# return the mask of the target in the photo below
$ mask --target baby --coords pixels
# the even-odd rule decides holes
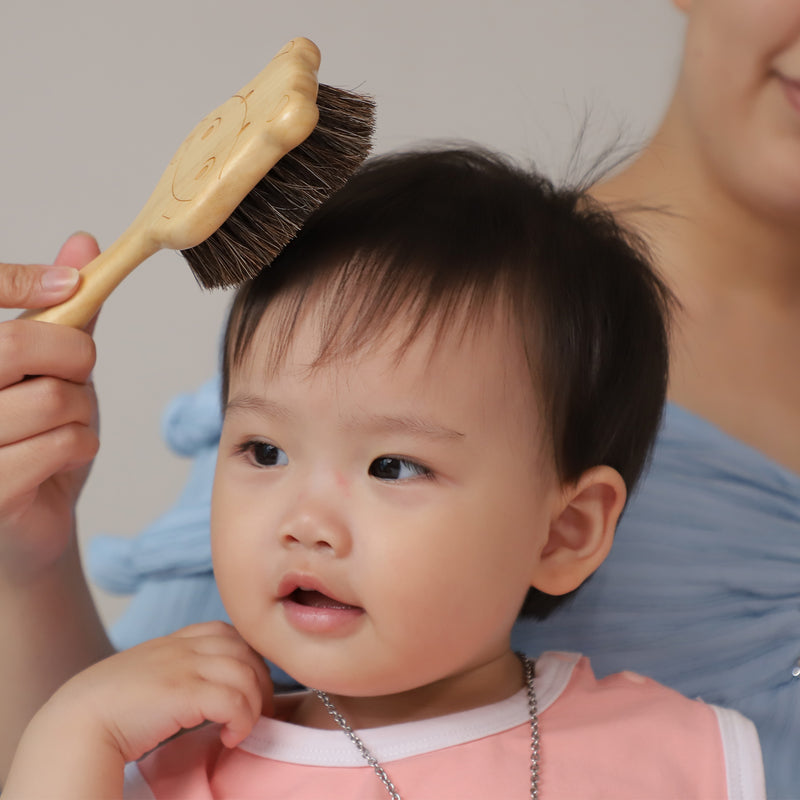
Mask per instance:
[[[511,650],[510,631],[519,613],[542,619],[590,576],[607,555],[625,500],[643,468],[660,419],[667,378],[666,291],[639,250],[605,212],[579,191],[558,190],[545,180],[481,150],[443,149],[375,158],[318,212],[272,266],[239,290],[230,316],[223,353],[223,428],[212,503],[212,547],[216,580],[235,630],[219,622],[194,626],[106,659],[66,683],[37,714],[21,741],[3,798],[210,798],[524,798],[762,798],[761,755],[753,726],[738,714],[694,701],[629,672],[598,681],[578,654],[543,654],[535,660]],[[274,698],[263,658],[275,663],[310,690]]]

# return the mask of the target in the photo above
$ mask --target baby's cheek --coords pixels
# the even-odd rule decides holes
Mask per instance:
[[[222,600],[229,614],[240,613],[249,594],[259,588],[252,585],[254,578],[253,558],[248,556],[247,549],[235,535],[231,535],[231,528],[219,529],[216,534],[212,533],[212,560],[215,578]]]

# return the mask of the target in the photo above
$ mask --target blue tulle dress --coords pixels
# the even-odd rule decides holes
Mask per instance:
[[[569,605],[544,623],[519,622],[514,633],[516,647],[533,653],[547,649],[578,650],[590,656],[597,675],[628,669],[647,674],[693,697],[738,709],[757,723],[764,753],[769,798],[800,798],[800,477],[676,405],[668,405],[649,472],[627,508],[609,559]],[[89,570],[96,582],[112,591],[133,594],[132,602],[111,633],[120,649],[196,621],[227,618],[212,577],[209,540],[209,500],[220,420],[218,380],[213,380],[192,395],[176,398],[165,415],[164,435],[172,450],[195,459],[188,484],[173,508],[133,540],[99,537],[90,549]]]

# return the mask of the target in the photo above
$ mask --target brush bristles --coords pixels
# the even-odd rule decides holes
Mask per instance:
[[[236,286],[255,275],[272,261],[291,240],[305,221],[320,204],[342,186],[368,155],[374,128],[374,103],[369,97],[320,84],[318,91],[319,122],[306,140],[283,157],[243,200],[221,227],[204,242],[182,252],[201,287],[212,288]]]

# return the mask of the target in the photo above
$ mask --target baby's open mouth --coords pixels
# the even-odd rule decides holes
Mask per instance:
[[[299,605],[316,608],[340,609],[344,610],[358,608],[330,597],[316,590],[312,590],[297,588],[286,597],[291,601]]]
[[[349,635],[356,629],[365,612],[363,608],[343,601],[328,594],[328,587],[312,576],[299,576],[289,574],[281,581],[278,591],[281,604],[288,623],[304,634],[331,636]]]

